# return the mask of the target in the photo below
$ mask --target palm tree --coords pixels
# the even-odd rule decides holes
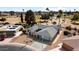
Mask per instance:
[[[58,12],[57,18],[59,18],[59,26],[60,24],[60,19],[62,16],[63,12],[64,11],[60,10]]]
[[[48,13],[47,12],[49,19],[50,17],[50,11],[48,7],[46,9]],[[46,24],[47,24],[47,23],[46,22]]]
[[[54,12],[52,11],[50,11],[49,13],[51,24],[52,22],[52,17],[54,16]]]
[[[24,9],[22,9],[23,11],[24,13]]]
[[[23,24],[23,15],[22,12],[20,18],[21,16],[21,21]]]
[[[59,18],[59,23],[58,23],[60,26],[60,21],[61,15],[59,14],[58,13],[57,18]]]
[[[76,9],[74,9],[74,12],[76,12]]]
[[[47,11],[49,11],[49,8],[46,8]]]
[[[41,11],[38,11],[38,14],[41,15]]]

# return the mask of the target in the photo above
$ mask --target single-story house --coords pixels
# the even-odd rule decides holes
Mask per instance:
[[[48,26],[42,25],[44,26],[40,25],[42,26],[34,26],[34,28],[32,27],[31,31],[30,29],[30,34],[34,36],[32,37],[34,37],[38,40],[42,40],[40,41],[44,40],[48,42],[50,42],[54,41],[55,38],[59,31],[59,28],[61,28],[57,25]]]
[[[8,24],[10,25],[4,25],[6,26],[2,25],[4,26],[0,26],[0,35],[3,35],[4,32],[7,36],[8,37],[16,35],[14,34],[20,31],[23,27],[20,25],[12,25]]]

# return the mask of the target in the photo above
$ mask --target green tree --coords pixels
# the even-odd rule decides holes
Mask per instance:
[[[50,18],[48,14],[42,14],[41,17],[41,19],[48,20]]]
[[[45,13],[47,14],[42,14],[40,19],[43,19],[46,24],[47,24],[48,19],[50,18],[49,14]]]
[[[21,16],[21,21],[23,24],[23,17],[22,12],[20,18]]]
[[[35,16],[33,11],[32,10],[28,10],[25,14],[25,20],[27,25],[31,25],[31,26],[37,23],[35,21]]]
[[[6,22],[6,18],[1,18],[0,21],[4,22],[5,20]]]
[[[57,18],[59,18],[59,25],[60,23],[60,19],[62,16],[63,12],[64,11],[60,10],[58,12]]]
[[[71,20],[74,21],[78,21],[79,19],[79,14],[77,13],[75,13],[72,18]]]
[[[41,11],[38,11],[38,14],[41,15]]]
[[[62,17],[63,12],[64,11],[60,10],[58,12]]]
[[[52,23],[52,17],[54,17],[54,12],[53,11],[49,11],[49,15],[51,23]]]
[[[68,17],[69,16],[73,14],[72,13],[71,10],[67,12]]]
[[[11,16],[14,15],[14,11],[11,11],[9,12]]]
[[[50,17],[54,16],[54,12],[52,11],[50,11],[49,14],[49,16],[52,16]]]

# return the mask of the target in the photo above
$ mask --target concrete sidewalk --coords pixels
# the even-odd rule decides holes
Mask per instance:
[[[32,47],[39,51],[40,51],[47,47],[47,45],[39,42],[33,42],[31,46]]]

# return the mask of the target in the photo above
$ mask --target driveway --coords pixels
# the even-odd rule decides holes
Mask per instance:
[[[47,45],[39,42],[33,42],[31,46],[37,50],[40,51],[47,47]]]

